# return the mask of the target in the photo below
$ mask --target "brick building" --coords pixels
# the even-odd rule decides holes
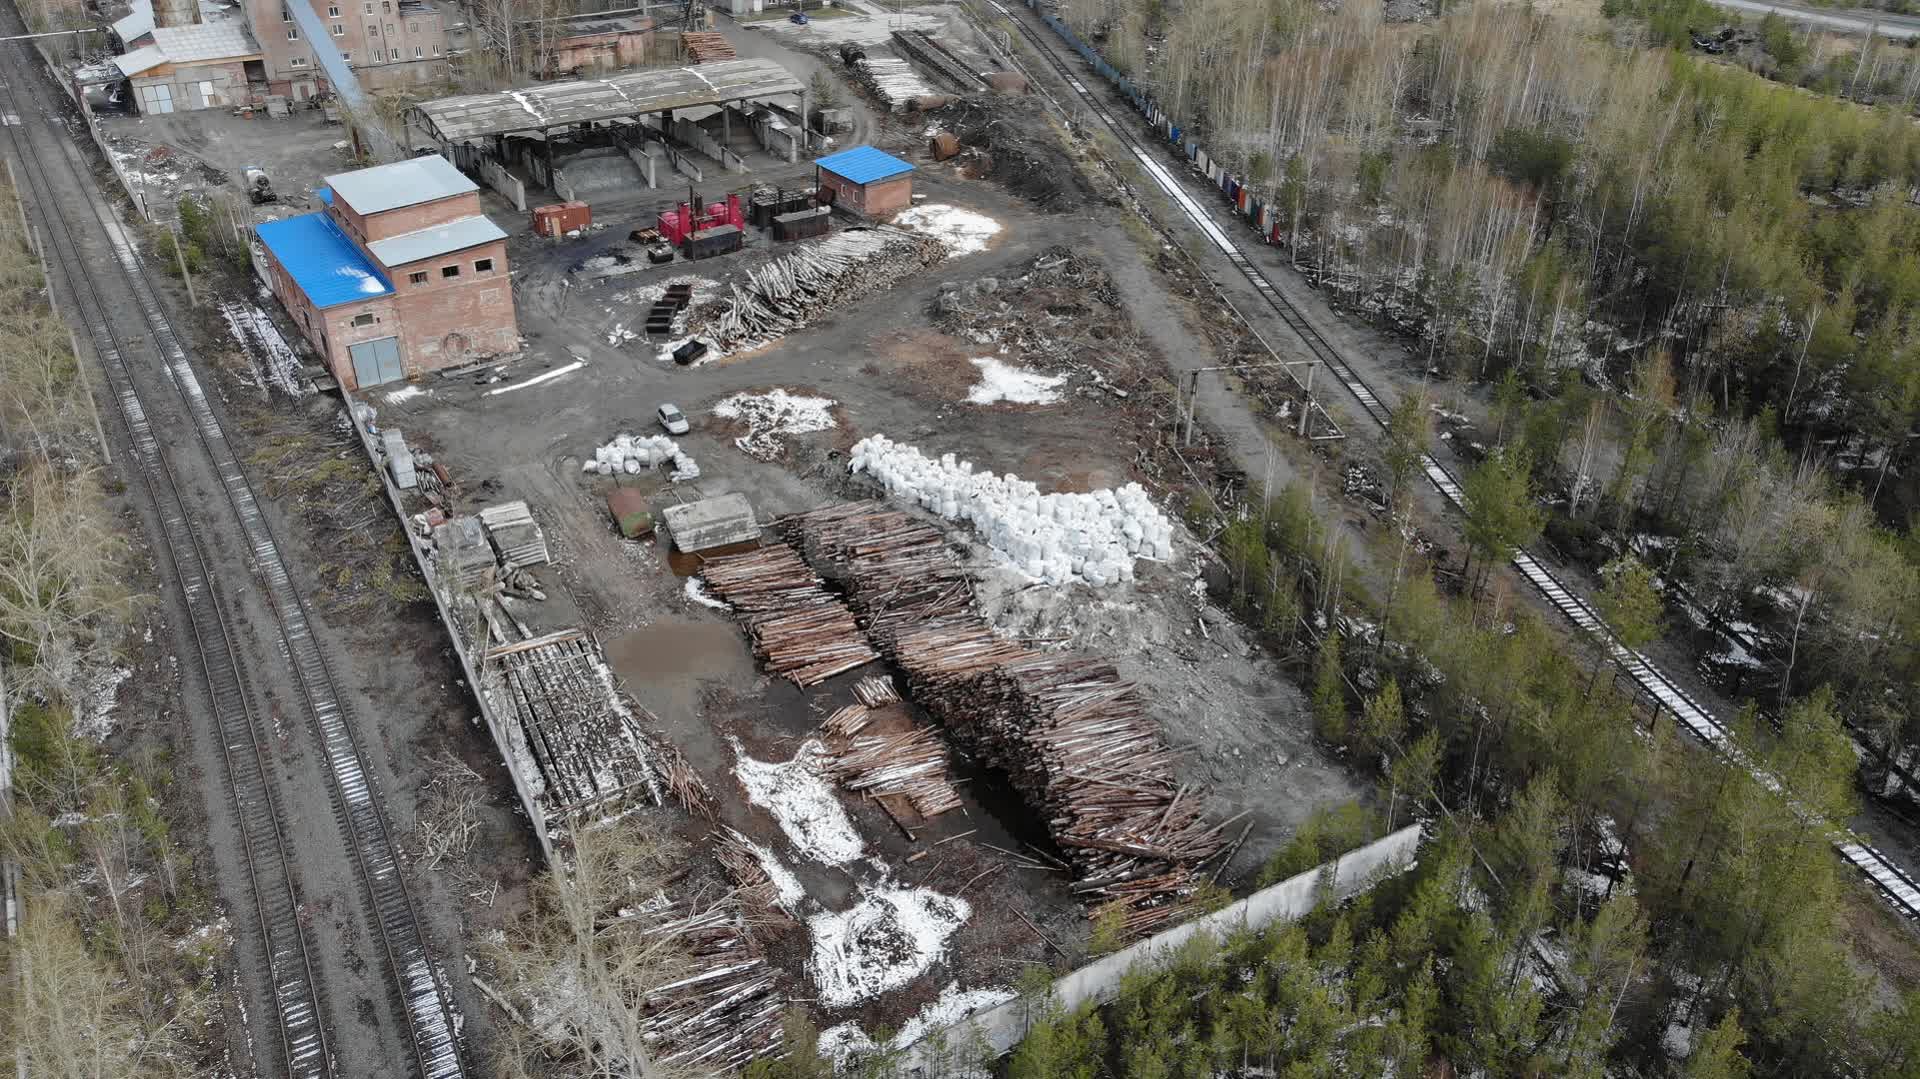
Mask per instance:
[[[503,231],[481,213],[477,187],[443,158],[433,155],[329,177],[322,197],[326,210],[258,225],[266,279],[302,332],[348,391],[394,381],[517,348],[518,336]]]
[[[257,68],[261,54],[242,23],[233,21],[172,27],[146,27],[137,39],[145,44],[112,59],[116,68],[129,79],[135,105],[141,114],[152,115],[244,104],[249,100],[249,67]]]
[[[362,87],[371,91],[443,79],[449,72],[442,15],[438,5],[420,0],[245,0],[244,12],[262,53],[269,92],[302,101],[327,88],[326,80],[285,4],[308,2],[329,29],[334,44],[354,71]]]
[[[560,35],[552,44],[548,71],[550,75],[587,74],[628,69],[644,63],[652,49],[654,22],[653,18],[643,16],[627,18],[584,17],[566,24],[557,31]]]
[[[816,187],[824,193],[830,193],[834,205],[869,218],[885,218],[911,205],[913,165],[871,146],[861,146],[824,156],[816,160]]]

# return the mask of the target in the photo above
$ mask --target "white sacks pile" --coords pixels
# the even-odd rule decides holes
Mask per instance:
[[[636,475],[669,462],[673,469],[669,479],[675,482],[699,478],[700,471],[694,459],[682,451],[674,440],[662,435],[635,436],[623,433],[610,442],[596,448],[592,457],[583,463],[583,472],[595,472],[606,477],[618,472]]]
[[[1134,579],[1133,560],[1137,557],[1164,560],[1171,558],[1173,525],[1137,483],[1093,492],[1041,494],[1036,486],[1013,475],[974,471],[973,465],[948,453],[934,461],[915,449],[875,434],[854,444],[850,471],[869,474],[895,499],[914,502],[944,518],[970,522],[994,550],[1026,574],[1055,586],[1075,579],[1096,586]]]

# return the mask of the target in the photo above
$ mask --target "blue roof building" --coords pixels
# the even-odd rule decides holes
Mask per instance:
[[[314,308],[323,309],[354,302],[362,302],[394,293],[392,284],[325,212],[316,212],[259,224],[255,230],[262,243]]]
[[[869,217],[886,217],[911,204],[911,175],[916,166],[872,146],[860,146],[827,155],[816,160],[816,180],[822,194],[829,197],[835,205]]]

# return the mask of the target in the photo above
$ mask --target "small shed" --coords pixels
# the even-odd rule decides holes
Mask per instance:
[[[824,192],[831,193],[831,202],[867,217],[886,217],[911,205],[913,165],[871,146],[862,145],[816,159],[816,184]]]
[[[676,549],[688,553],[759,539],[760,529],[751,506],[742,494],[732,493],[664,508],[662,515]]]

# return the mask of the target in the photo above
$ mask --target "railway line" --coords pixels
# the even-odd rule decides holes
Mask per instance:
[[[0,89],[0,112],[20,119],[4,127],[22,192],[38,219],[49,274],[68,298],[66,314],[83,328],[100,362],[136,464],[135,478],[160,523],[157,547],[180,592],[195,655],[186,659],[201,681],[218,732],[229,801],[240,840],[259,947],[238,946],[244,975],[271,1007],[276,1060],[256,1062],[299,1079],[339,1074],[311,932],[303,920],[301,885],[285,807],[270,763],[272,734],[258,708],[210,531],[228,526],[243,541],[286,659],[290,696],[305,706],[320,747],[341,838],[364,889],[365,921],[382,951],[396,1012],[394,1018],[412,1055],[404,1070],[427,1079],[463,1077],[454,1012],[425,944],[392,838],[372,787],[347,705],[258,500],[125,229],[99,199],[64,126],[68,103],[56,94],[36,51],[18,41],[6,44],[8,62]],[[192,441],[163,444],[152,419],[167,405],[153,399],[154,371],[162,372],[193,430]],[[175,472],[186,456],[198,457],[225,495],[211,506],[195,501]],[[0,6],[0,24],[9,34],[25,32],[17,9]],[[87,241],[97,249],[103,237],[112,258],[90,258]]]
[[[1239,244],[1167,167],[1161,156],[1142,144],[1130,126],[1114,116],[1105,100],[1086,85],[1048,39],[1024,18],[998,0],[986,2],[1016,26],[1023,37],[1073,91],[1081,105],[1104,126],[1159,189],[1176,204],[1193,225],[1247,281],[1272,312],[1339,383],[1376,425],[1385,428],[1391,410],[1373,389],[1245,253]],[[1524,549],[1513,556],[1512,566],[1547,604],[1583,631],[1600,638],[1615,663],[1647,703],[1672,714],[1681,726],[1723,757],[1753,773],[1760,781],[1777,790],[1777,780],[1750,765],[1735,747],[1724,724],[1639,653],[1620,645],[1591,606]],[[1850,832],[1823,824],[1837,853],[1864,876],[1898,913],[1909,920],[1920,920],[1920,885],[1877,849]],[[1421,470],[1439,494],[1457,509],[1464,509],[1464,490],[1451,472],[1430,454],[1422,454]]]

